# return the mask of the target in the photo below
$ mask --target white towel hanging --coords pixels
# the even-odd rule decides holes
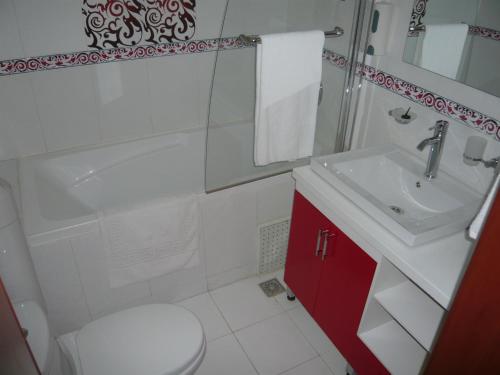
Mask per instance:
[[[310,156],[313,150],[318,101],[322,70],[322,54],[325,36],[323,31],[310,31],[290,33],[265,35],[261,36],[262,43],[257,45],[257,58],[256,71],[257,75],[256,90],[254,161],[257,166],[265,165],[280,161],[290,161]]]

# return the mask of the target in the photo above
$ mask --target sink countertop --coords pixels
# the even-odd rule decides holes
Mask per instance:
[[[471,240],[467,239],[464,231],[418,246],[409,247],[379,224],[350,200],[315,173],[309,166],[294,169],[293,176],[296,181],[296,189],[309,200],[340,229],[377,261],[384,257],[390,261],[437,302],[447,310],[450,306],[453,295],[463,267],[474,244]]]

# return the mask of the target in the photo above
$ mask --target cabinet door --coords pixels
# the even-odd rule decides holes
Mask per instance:
[[[312,314],[316,300],[316,296],[320,280],[323,263],[321,260],[321,254],[317,254],[318,238],[320,231],[326,229],[329,224],[328,219],[323,215],[299,193],[295,192],[288,249],[284,278],[286,283],[307,310]]]
[[[324,262],[320,283],[313,316],[324,331],[359,375],[372,374],[389,374],[385,368],[357,336],[357,332],[369,291],[376,267],[376,262],[344,234],[338,230],[338,235],[329,240],[327,255]]]

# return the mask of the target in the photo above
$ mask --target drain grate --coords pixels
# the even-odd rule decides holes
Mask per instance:
[[[285,289],[281,283],[275,278],[268,280],[259,284],[260,287],[267,297],[273,297],[286,291],[285,290]]]

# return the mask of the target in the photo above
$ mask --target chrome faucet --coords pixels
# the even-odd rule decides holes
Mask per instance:
[[[428,138],[419,143],[417,147],[418,150],[423,151],[425,147],[429,145],[431,147],[428,158],[426,170],[424,176],[429,180],[436,178],[442,153],[444,142],[449,124],[448,121],[440,120],[436,122],[435,126],[432,127],[428,130],[434,130],[434,134],[433,137]]]

